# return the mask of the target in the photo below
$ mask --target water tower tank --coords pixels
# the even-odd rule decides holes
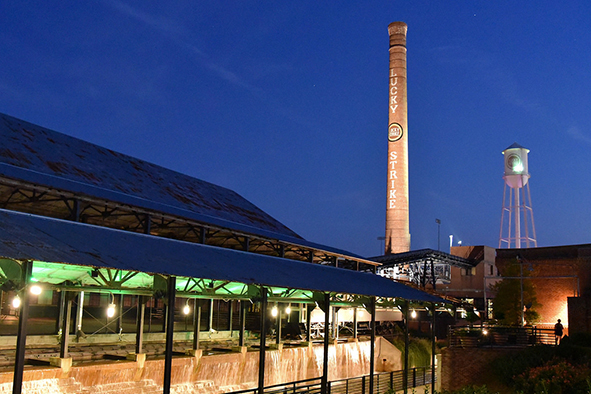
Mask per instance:
[[[504,178],[507,185],[512,188],[515,189],[524,187],[527,183],[530,176],[528,170],[528,156],[529,150],[515,143],[503,151],[505,166]]]

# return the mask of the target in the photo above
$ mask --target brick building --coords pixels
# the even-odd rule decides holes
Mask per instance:
[[[489,288],[500,279],[500,275],[498,270],[495,265],[496,249],[486,246],[459,246],[451,248],[451,254],[465,259],[472,262],[473,266],[469,268],[457,266],[451,266],[450,282],[439,289],[442,293],[464,301],[474,305],[475,309],[480,312],[481,317],[486,310],[488,318],[492,317],[492,300],[496,294]]]
[[[561,319],[565,326],[581,326],[580,319],[589,314],[585,309],[584,300],[591,299],[591,244],[575,245],[518,249],[496,249],[496,264],[501,274],[511,264],[521,264],[527,280],[531,280],[535,287],[538,302],[542,305],[536,309],[540,315],[540,320],[537,326],[551,328],[555,324],[557,319]],[[579,305],[578,318],[569,314],[569,298],[573,298],[570,303]],[[576,331],[589,331],[584,326]]]

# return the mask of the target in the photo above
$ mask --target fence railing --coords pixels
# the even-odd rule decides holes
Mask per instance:
[[[369,392],[369,375],[333,381],[329,381],[327,391],[328,394],[382,394],[391,390],[398,391],[404,389],[404,371],[400,370],[399,371],[380,373],[374,374],[374,388],[373,393]],[[315,394],[321,392],[321,378],[310,379],[268,386],[264,388],[264,394],[299,394],[308,393]],[[409,389],[426,385],[431,383],[431,367],[409,369],[408,374],[407,387]],[[254,388],[246,390],[236,391],[230,394],[256,394],[259,388]]]
[[[328,394],[382,394],[392,390],[395,392],[404,389],[404,371],[400,370],[399,371],[387,372],[374,375],[374,388],[373,393],[369,393],[369,375],[364,376],[329,382]],[[431,384],[431,368],[427,367],[410,369],[408,372],[407,388],[413,388]]]
[[[452,347],[491,347],[495,346],[504,347],[513,346],[522,347],[540,344],[555,345],[554,333],[552,329],[548,329],[533,327],[501,327],[497,326],[485,327],[451,327],[450,325],[448,334],[449,344]]]

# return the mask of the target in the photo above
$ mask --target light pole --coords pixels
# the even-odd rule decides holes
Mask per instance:
[[[438,249],[436,250],[440,251],[440,230],[441,220],[436,218],[435,220],[438,226],[438,230],[437,243],[438,246],[437,247]]]

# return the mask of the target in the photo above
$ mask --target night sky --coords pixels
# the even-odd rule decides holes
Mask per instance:
[[[504,1],[360,1],[356,2],[282,1],[64,1],[4,1],[0,7],[0,112],[235,190],[308,240],[370,256],[381,254],[385,228],[388,106],[388,24],[395,21],[407,22],[410,189],[410,228],[412,249],[437,248],[437,219],[441,219],[441,249],[448,250],[450,233],[464,245],[498,246],[503,190],[503,156],[500,152],[515,142],[529,148],[530,187],[539,246],[591,243],[591,3],[581,0],[524,2]]]

